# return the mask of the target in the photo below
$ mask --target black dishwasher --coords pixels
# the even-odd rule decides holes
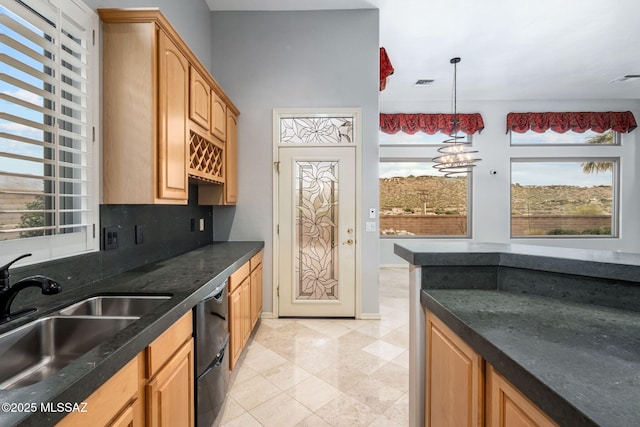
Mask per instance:
[[[203,300],[194,307],[194,315],[195,358],[196,426],[201,427],[211,427],[223,406],[229,383],[229,362],[225,356],[229,338],[228,315],[228,291],[227,280],[217,287]]]

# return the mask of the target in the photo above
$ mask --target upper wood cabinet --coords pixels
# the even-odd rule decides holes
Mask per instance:
[[[224,194],[225,197],[224,204],[229,205],[236,204],[238,199],[238,134],[237,115],[228,110],[226,116],[227,138],[225,149],[225,160],[226,168]]]
[[[158,31],[158,48],[159,52],[158,73],[159,86],[158,95],[160,123],[158,145],[159,179],[158,189],[160,198],[186,202],[188,195],[187,173],[188,147],[186,143],[188,136],[187,116],[189,81],[189,66],[186,58],[182,53],[163,31]]]
[[[212,115],[211,108],[213,104],[212,99],[213,94],[208,83],[194,67],[190,67],[190,82],[189,91],[190,95],[189,102],[189,115],[190,119],[202,127],[208,133],[211,129],[211,125]]]
[[[189,81],[188,62],[184,54],[159,26],[152,22],[120,22],[116,19],[122,14],[113,13],[115,22],[108,20],[113,14],[108,10],[100,10],[103,21],[103,98],[104,102],[103,181],[103,199],[105,204],[148,204],[161,203],[186,204],[188,196],[187,175],[187,136],[188,87]]]
[[[228,111],[236,118],[239,112],[207,70],[180,37],[158,9],[98,9],[103,24],[103,98],[104,102],[103,133],[103,203],[111,204],[187,204],[189,182],[202,184],[211,190],[216,197],[200,197],[200,204],[227,204],[224,196],[228,171],[237,176],[237,164],[227,165]],[[237,186],[231,188],[232,199],[237,197]],[[232,151],[231,154],[237,163],[237,151]],[[232,187],[236,182],[235,178],[231,180]]]
[[[211,134],[222,141],[225,141],[226,137],[227,117],[227,108],[225,103],[219,95],[215,91],[211,91]]]

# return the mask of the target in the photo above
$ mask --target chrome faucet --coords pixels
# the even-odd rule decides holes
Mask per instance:
[[[12,264],[21,259],[32,255],[30,254],[24,254],[10,262],[0,268],[0,323],[5,322],[17,316],[33,311],[35,309],[27,309],[15,313],[11,313],[10,306],[19,292],[24,289],[30,287],[40,287],[43,295],[52,295],[61,292],[61,286],[56,282],[48,277],[39,275],[27,277],[17,282],[12,287],[10,284],[10,277],[9,268]]]

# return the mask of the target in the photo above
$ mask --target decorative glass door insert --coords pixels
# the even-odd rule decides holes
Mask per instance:
[[[296,231],[295,240],[296,244],[295,299],[300,300],[329,300],[338,298],[338,258],[337,254],[338,200],[338,162],[332,161],[296,161]]]

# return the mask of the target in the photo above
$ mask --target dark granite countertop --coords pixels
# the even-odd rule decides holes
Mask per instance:
[[[421,303],[442,320],[498,371],[562,426],[640,426],[640,313],[537,296],[518,294],[494,290],[423,290],[421,292]]]
[[[100,386],[177,320],[190,310],[202,299],[233,272],[263,248],[264,242],[226,242],[211,244],[165,261],[155,263],[79,288],[55,296],[49,306],[40,306],[37,314],[13,321],[0,326],[0,334],[39,317],[55,313],[63,307],[93,295],[142,293],[169,294],[171,298],[155,309],[42,382],[14,390],[0,390],[0,403],[36,404],[39,409],[41,403],[77,403],[81,402]],[[29,426],[40,427],[53,425],[63,417],[65,413],[23,412],[7,412],[3,410],[0,414],[0,425],[4,427],[15,426]]]
[[[430,266],[477,265],[491,265],[516,268],[521,268],[566,274],[572,274],[617,280],[640,281],[640,254],[619,252],[516,244],[461,242],[408,242],[394,245],[394,253],[414,265]]]
[[[561,426],[640,426],[640,410],[637,403],[640,399],[640,254],[513,244],[458,242],[432,243],[408,242],[395,246],[395,253],[412,264],[421,267],[419,283],[419,303],[443,321],[499,372]],[[425,333],[417,323],[416,337]]]

